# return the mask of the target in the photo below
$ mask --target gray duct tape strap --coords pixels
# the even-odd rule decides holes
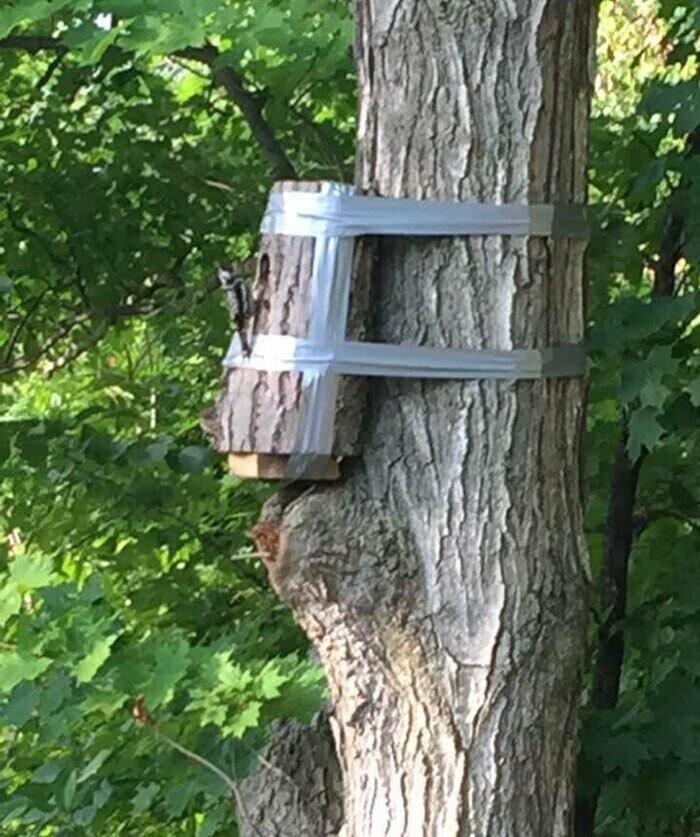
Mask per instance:
[[[583,375],[586,370],[586,353],[582,345],[570,345],[540,350],[478,350],[425,347],[403,344],[390,344],[350,341],[335,345],[314,343],[308,339],[277,335],[258,335],[255,340],[251,354],[245,357],[239,339],[235,337],[224,364],[241,368],[279,372],[295,370],[320,375],[331,371],[337,374],[382,377],[437,379],[533,379],[545,377],[569,377]]]
[[[584,208],[577,206],[563,207],[456,203],[356,196],[352,186],[325,182],[320,192],[273,192],[260,228],[264,234],[316,237],[310,289],[310,318],[307,338],[263,334],[254,336],[251,356],[244,356],[238,335],[233,338],[224,366],[272,371],[297,370],[303,372],[304,413],[300,418],[300,431],[288,463],[287,476],[296,479],[313,472],[316,457],[327,457],[332,451],[339,375],[448,379],[528,379],[577,376],[585,373],[585,352],[582,346],[504,351],[453,349],[345,341],[355,236],[368,235],[421,236],[492,235],[588,237]]]
[[[333,236],[340,237],[370,235],[417,236],[500,235],[588,238],[588,230],[584,207],[578,206],[461,203],[441,201],[427,201],[361,196],[339,192],[290,192],[272,193],[261,226],[262,233],[301,236]]]

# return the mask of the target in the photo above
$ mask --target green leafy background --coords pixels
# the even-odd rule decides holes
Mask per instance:
[[[352,179],[356,87],[351,57],[352,23],[345,0],[119,0],[15,0],[0,9],[0,109],[0,741],[0,833],[21,835],[232,834],[235,828],[227,786],[214,774],[174,754],[150,723],[141,727],[131,715],[137,697],[142,696],[160,731],[238,779],[250,770],[274,718],[309,718],[323,701],[324,683],[292,618],[270,590],[246,534],[268,488],[230,477],[206,445],[197,416],[214,395],[230,326],[212,275],[217,261],[251,255],[258,219],[275,170],[240,110],[214,78],[223,69],[234,71],[301,178]],[[699,9],[681,0],[602,2],[598,77],[592,129],[591,200],[595,232],[590,251],[589,539],[594,573],[600,572],[612,466],[620,440],[641,467],[628,610],[621,625],[627,643],[620,698],[613,710],[595,710],[587,684],[582,697],[580,792],[602,788],[595,832],[602,837],[683,837],[700,831],[700,553],[698,257],[700,253],[700,156],[689,152],[700,122]],[[673,296],[652,293],[669,212],[684,225],[684,240]],[[53,39],[50,49],[10,48],[12,38]],[[606,614],[594,606],[591,645]],[[195,50],[214,47],[216,59],[202,63]]]

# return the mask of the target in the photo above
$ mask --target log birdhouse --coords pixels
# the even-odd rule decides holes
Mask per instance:
[[[293,369],[278,371],[234,367],[225,369],[220,394],[215,403],[202,417],[203,427],[212,436],[215,450],[227,455],[230,471],[242,478],[285,479],[290,456],[298,452],[304,423],[309,417],[309,391],[304,385],[304,372]],[[256,272],[251,291],[251,316],[248,323],[248,339],[253,348],[258,335],[282,335],[300,338],[308,337],[311,295],[310,291],[315,252],[319,238],[264,234],[260,242]],[[314,457],[312,465],[304,470],[304,479],[337,480],[340,459],[358,453],[360,428],[367,390],[365,378],[344,375],[339,378],[335,409],[332,451],[328,457]],[[369,304],[369,293],[372,258],[371,247],[357,242],[353,258],[353,281],[345,333],[349,339],[364,340]],[[276,183],[272,193],[290,191],[322,192],[330,186],[322,182],[285,182]]]

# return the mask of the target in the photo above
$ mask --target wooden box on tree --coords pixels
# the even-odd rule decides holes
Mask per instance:
[[[303,423],[309,419],[310,396],[301,370],[270,371],[233,366],[225,370],[220,391],[215,403],[202,417],[203,426],[212,436],[215,450],[228,456],[229,470],[242,478],[282,479],[288,476],[289,457],[299,452],[299,442],[303,432]],[[263,233],[259,247],[256,272],[251,291],[251,314],[248,321],[248,340],[254,346],[256,335],[280,335],[298,338],[308,337],[312,301],[311,284],[315,254],[320,238]],[[304,479],[333,480],[339,478],[339,460],[359,452],[359,436],[367,395],[367,380],[356,376],[340,376],[335,407],[333,444],[330,456],[316,456],[304,466]],[[369,309],[370,275],[373,261],[372,248],[365,242],[356,241],[353,256],[353,277],[345,336],[350,339],[364,340]],[[275,184],[271,192],[323,192],[337,185],[323,182],[282,181]]]

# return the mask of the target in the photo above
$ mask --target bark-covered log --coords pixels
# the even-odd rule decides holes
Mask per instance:
[[[303,494],[281,511],[266,557],[272,581],[315,643],[327,672],[334,706],[334,732],[344,780],[346,837],[567,837],[571,834],[576,746],[576,708],[584,653],[589,579],[579,489],[584,384],[579,380],[439,382],[386,380],[373,383],[364,455],[341,483]],[[593,71],[594,5],[583,0],[356,0],[360,92],[358,185],[362,191],[387,196],[533,203],[584,202],[589,102]],[[376,291],[376,339],[447,347],[528,348],[578,342],[584,337],[583,245],[569,239],[474,238],[383,240]]]
[[[225,371],[216,404],[203,415],[203,426],[213,437],[213,445],[218,451],[229,454],[229,464],[232,471],[242,476],[276,479],[284,477],[288,456],[297,451],[303,421],[309,410],[308,391],[303,386],[303,374],[296,371],[280,372],[233,368]],[[259,246],[257,272],[252,288],[253,312],[250,340],[254,345],[254,334],[288,335],[295,337],[307,337],[311,312],[311,279],[316,243],[313,238],[266,234],[262,236]],[[357,452],[359,431],[367,393],[365,381],[357,377],[345,377],[340,381],[337,402],[333,456],[326,461],[318,459],[312,476],[318,479],[333,479],[338,477],[337,460]],[[347,328],[347,338],[362,339],[366,332],[372,251],[367,247],[356,247],[354,259],[354,273]],[[273,191],[321,191],[324,183],[283,181],[275,184]]]

